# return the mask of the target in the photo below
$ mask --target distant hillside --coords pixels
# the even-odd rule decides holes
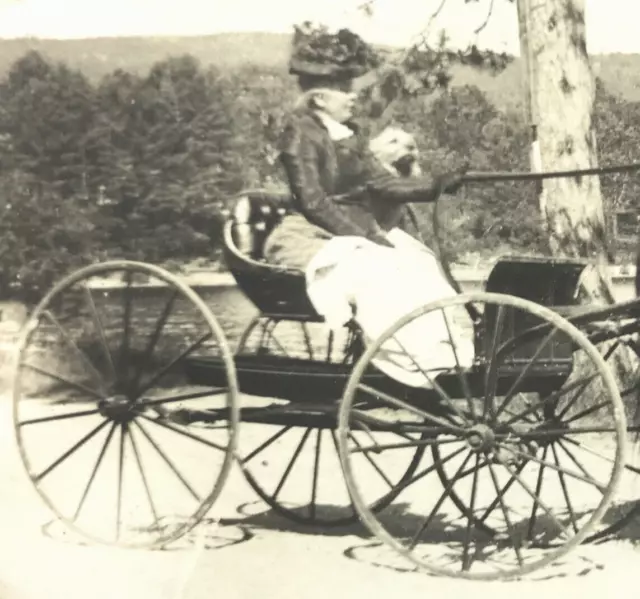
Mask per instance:
[[[74,67],[81,69],[91,80],[96,80],[118,68],[132,72],[145,73],[154,62],[173,55],[192,54],[204,64],[214,64],[223,68],[232,68],[248,63],[260,66],[285,70],[290,45],[290,34],[258,33],[230,33],[191,37],[158,37],[104,38],[73,40],[48,40],[34,39],[0,40],[0,77],[4,76],[12,63],[30,50],[37,50],[52,60],[65,62]],[[466,68],[459,69],[455,72],[454,85],[474,84],[484,91],[497,106],[504,108],[516,108],[522,96],[521,64],[517,60],[504,72],[496,77]],[[594,56],[593,61],[596,72],[611,92],[631,101],[640,101],[640,55],[611,54]]]

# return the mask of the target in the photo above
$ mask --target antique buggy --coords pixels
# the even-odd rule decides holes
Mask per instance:
[[[252,308],[205,297],[162,268],[135,262],[108,262],[83,268],[56,284],[33,311],[23,331],[17,353],[13,388],[15,428],[21,457],[34,487],[66,528],[96,542],[136,547],[161,547],[181,537],[203,520],[214,503],[224,505],[223,489],[235,462],[253,489],[277,513],[299,524],[325,528],[363,523],[390,551],[435,574],[480,579],[519,577],[557,561],[575,547],[621,530],[640,510],[634,485],[640,473],[627,449],[627,435],[634,430],[624,399],[635,395],[635,378],[619,387],[609,363],[613,357],[636,353],[638,301],[598,308],[576,305],[576,289],[586,262],[508,257],[496,262],[483,290],[436,302],[406,316],[366,348],[356,324],[347,325],[342,336],[327,329],[307,298],[303,273],[266,264],[260,252],[267,233],[290,208],[288,197],[254,190],[239,195],[224,231],[225,258],[241,292],[258,310],[232,353],[226,338],[239,332],[218,323]],[[371,363],[382,345],[416,317],[436,311],[446,320],[462,313],[473,320],[475,359],[472,367],[433,372],[423,370],[426,387],[406,387],[386,376]]]

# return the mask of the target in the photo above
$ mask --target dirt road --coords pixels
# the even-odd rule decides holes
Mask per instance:
[[[3,398],[0,402],[0,469],[2,480],[0,491],[0,598],[5,599],[209,599],[214,596],[226,599],[252,599],[256,598],[303,599],[395,597],[463,597],[472,592],[497,599],[519,597],[594,597],[617,590],[629,595],[637,586],[637,572],[640,565],[640,551],[628,540],[581,548],[559,565],[538,575],[536,580],[502,583],[480,583],[435,578],[397,567],[360,527],[329,533],[309,533],[272,514],[256,497],[235,468],[210,516],[223,519],[223,524],[203,523],[184,541],[171,550],[153,552],[78,545],[57,525],[46,526],[51,517],[21,470],[14,444],[9,401]]]

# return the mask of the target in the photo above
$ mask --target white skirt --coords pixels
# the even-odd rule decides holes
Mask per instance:
[[[372,343],[404,316],[431,302],[456,295],[441,269],[436,256],[431,250],[401,230],[394,229],[387,235],[395,248],[384,247],[360,237],[340,236],[328,241],[312,259],[306,270],[307,293],[314,307],[331,328],[337,329],[353,318],[362,330],[366,344]],[[457,361],[462,368],[470,367],[474,358],[473,326],[464,306],[457,306],[444,311],[436,310],[411,320],[380,347],[372,363],[387,375],[408,386],[433,388],[432,380],[444,371],[454,369]]]

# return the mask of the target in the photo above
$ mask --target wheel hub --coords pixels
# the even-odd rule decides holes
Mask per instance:
[[[135,415],[134,406],[134,402],[130,401],[128,397],[122,394],[118,394],[109,397],[101,401],[99,405],[100,412],[104,417],[114,421],[124,422],[132,419]]]
[[[485,452],[490,450],[494,446],[495,440],[495,435],[493,429],[485,423],[479,423],[474,425],[467,430],[466,439],[470,449],[475,452]]]

